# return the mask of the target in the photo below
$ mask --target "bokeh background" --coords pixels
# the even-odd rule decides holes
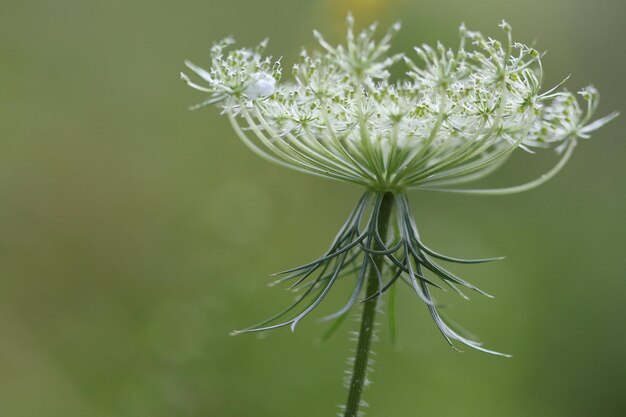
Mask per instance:
[[[295,335],[286,330],[266,335],[230,337],[228,332],[256,321],[284,306],[292,297],[281,289],[267,287],[269,273],[307,261],[324,250],[360,194],[357,188],[284,170],[257,158],[242,145],[215,109],[186,110],[203,98],[177,79],[185,58],[206,65],[210,43],[231,34],[248,46],[270,36],[270,52],[290,66],[302,45],[312,46],[311,30],[318,27],[333,43],[341,40],[346,12],[351,9],[361,25],[378,19],[383,26],[399,19],[404,23],[394,48],[405,51],[422,42],[456,45],[459,23],[496,36],[501,18],[510,21],[517,39],[549,52],[544,61],[548,86],[572,73],[568,88],[577,89],[592,81],[603,94],[599,115],[626,108],[626,3],[621,0],[434,1],[348,0],[29,1],[3,0],[0,6],[0,417],[317,417],[334,415],[347,394],[341,383],[354,323],[349,323],[324,345],[315,342],[326,328],[313,318],[302,323]],[[525,194],[502,197],[478,197],[419,192],[410,196],[424,237],[434,247],[457,256],[508,255],[506,261],[458,270],[498,297],[494,301],[474,296],[471,302],[450,298],[448,313],[492,347],[516,355],[508,360],[474,352],[456,353],[444,343],[417,297],[402,290],[399,296],[399,345],[391,347],[383,316],[372,385],[366,392],[370,416],[616,417],[626,415],[626,298],[626,140],[624,115],[580,145],[566,169],[547,185]],[[556,159],[553,153],[534,156],[519,155],[489,183],[502,185],[530,179],[546,170]],[[335,308],[345,295],[340,294],[324,308]]]

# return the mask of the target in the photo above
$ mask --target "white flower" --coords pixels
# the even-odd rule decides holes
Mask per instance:
[[[540,179],[525,185],[495,190],[451,190],[466,192],[504,193],[521,191],[538,185],[556,174],[571,154],[578,138],[588,138],[590,133],[615,117],[616,113],[592,122],[599,95],[593,87],[579,93],[588,103],[584,111],[574,95],[557,87],[541,93],[542,70],[541,56],[535,49],[512,41],[511,28],[504,20],[500,25],[506,37],[504,43],[461,27],[458,48],[448,48],[439,43],[434,47],[423,45],[415,49],[419,63],[402,55],[386,56],[393,36],[400,27],[396,23],[378,43],[374,38],[375,24],[356,35],[353,30],[354,20],[349,16],[346,45],[333,46],[315,31],[323,50],[310,53],[304,51],[294,69],[294,81],[279,82],[282,70],[280,64],[262,56],[266,41],[256,48],[225,51],[234,42],[230,38],[215,45],[211,51],[211,68],[205,70],[191,63],[185,63],[204,83],[196,83],[183,73],[182,78],[192,87],[210,95],[199,106],[219,104],[246,145],[266,159],[294,169],[316,175],[355,183],[380,190],[441,189],[487,176],[517,148],[531,152],[552,147],[562,154],[563,161]],[[402,58],[408,67],[407,78],[391,81],[389,67],[397,63]]]
[[[436,262],[477,263],[487,260],[464,260],[445,256],[428,248],[421,240],[404,191],[410,189],[431,189],[469,193],[500,194],[524,191],[546,182],[564,166],[580,138],[588,139],[591,133],[617,116],[617,112],[592,122],[600,95],[592,86],[578,93],[587,102],[584,110],[575,95],[555,87],[541,93],[543,71],[538,51],[512,40],[510,25],[501,23],[506,39],[503,43],[461,26],[459,47],[452,49],[439,43],[434,47],[423,45],[415,49],[419,63],[401,55],[387,56],[391,39],[400,26],[395,24],[378,43],[374,38],[375,24],[355,36],[352,17],[348,18],[347,44],[334,47],[315,31],[322,51],[303,52],[293,71],[293,81],[280,82],[281,65],[262,56],[265,42],[255,49],[225,50],[233,41],[229,39],[213,46],[209,71],[187,62],[187,66],[203,81],[198,84],[185,74],[180,75],[192,87],[209,95],[199,106],[218,104],[243,142],[253,151],[269,161],[306,173],[362,185],[368,189],[325,254],[315,261],[288,271],[278,282],[295,281],[293,286],[306,285],[305,293],[283,312],[246,330],[261,331],[290,325],[292,329],[324,299],[339,276],[356,273],[355,287],[345,306],[328,319],[344,318],[356,304],[365,286],[379,280],[375,293],[367,290],[368,300],[380,296],[399,279],[409,284],[427,305],[433,320],[450,343],[456,341],[482,351],[494,353],[454,331],[440,315],[430,289],[442,288],[431,279],[436,278],[463,296],[458,286],[484,292],[442,267]],[[532,153],[549,147],[562,154],[559,162],[546,174],[526,184],[506,188],[482,190],[448,188],[490,175],[518,148]],[[405,78],[391,80],[389,68],[402,59],[409,68]],[[384,282],[381,271],[382,257],[393,277]],[[292,312],[296,315],[283,322],[283,316]],[[382,233],[379,220],[389,225]],[[373,278],[366,278],[367,271],[374,271]]]

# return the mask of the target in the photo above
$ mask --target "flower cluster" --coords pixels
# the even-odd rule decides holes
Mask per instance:
[[[492,172],[518,147],[532,153],[535,149],[553,147],[562,154],[563,162],[547,175],[527,185],[497,190],[459,190],[467,192],[515,192],[537,185],[554,175],[569,157],[578,138],[588,138],[590,133],[615,117],[616,113],[592,122],[598,101],[598,91],[589,86],[578,93],[586,102],[586,110],[582,109],[575,94],[554,88],[541,92],[543,74],[540,54],[534,49],[512,40],[510,26],[504,21],[500,26],[506,35],[503,43],[460,26],[460,45],[455,49],[425,45],[415,48],[415,57],[401,55],[387,56],[392,38],[399,28],[397,23],[377,42],[374,37],[375,24],[355,35],[353,20],[349,16],[346,45],[332,46],[319,33],[314,32],[323,50],[303,53],[293,69],[293,81],[281,82],[281,65],[262,55],[267,41],[252,49],[226,50],[234,42],[229,38],[211,48],[211,68],[205,70],[191,63],[186,63],[200,80],[196,83],[183,73],[182,78],[193,88],[209,94],[208,99],[198,105],[219,104],[228,116],[235,130],[247,146],[266,159],[307,173],[355,183],[377,190],[434,189],[478,179]],[[407,67],[406,77],[396,80],[391,78],[389,68],[402,60]]]

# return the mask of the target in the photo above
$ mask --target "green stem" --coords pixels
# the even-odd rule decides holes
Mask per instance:
[[[355,361],[349,388],[349,392],[344,417],[357,417],[363,391],[365,384],[371,343],[374,332],[374,323],[378,298],[372,296],[379,291],[379,281],[377,275],[376,268],[380,271],[382,270],[384,255],[374,255],[374,262],[377,267],[370,266],[366,287],[366,298],[372,297],[369,301],[364,303],[363,308],[357,346]],[[381,237],[385,239],[387,235],[389,224],[394,203],[394,195],[390,192],[386,192],[383,197],[379,213],[377,226]],[[378,244],[373,246],[380,249]]]

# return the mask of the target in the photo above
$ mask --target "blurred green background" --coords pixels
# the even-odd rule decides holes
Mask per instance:
[[[318,27],[333,43],[341,40],[346,10],[353,10],[358,23],[403,21],[395,49],[407,51],[417,44],[439,40],[455,46],[459,23],[495,36],[502,17],[512,24],[516,39],[545,50],[546,86],[572,74],[568,87],[575,90],[592,81],[604,95],[598,115],[624,109],[626,61],[626,3],[621,0],[434,1],[364,0],[95,1],[91,0],[27,1],[4,0],[0,6],[0,416],[5,417],[301,417],[333,416],[347,393],[341,385],[353,322],[322,346],[314,342],[326,327],[309,318],[293,335],[287,329],[266,335],[230,337],[228,333],[276,311],[292,298],[284,290],[266,287],[269,273],[307,261],[325,249],[361,192],[355,187],[303,175],[270,165],[247,150],[214,108],[188,112],[187,107],[203,99],[177,79],[185,58],[207,65],[210,43],[231,33],[248,46],[270,36],[270,52],[290,66],[302,45],[313,45],[311,30]],[[416,295],[400,291],[400,346],[391,347],[384,317],[372,385],[366,392],[370,416],[401,417],[504,416],[605,417],[626,415],[625,375],[626,251],[626,119],[624,115],[580,144],[571,162],[555,180],[529,193],[502,198],[416,193],[410,197],[424,237],[435,248],[457,256],[508,255],[506,261],[457,270],[498,297],[494,301],[474,296],[471,302],[450,298],[449,314],[496,349],[515,354],[508,360],[474,352],[458,353],[447,347]],[[533,158],[520,155],[490,181],[494,184],[518,183],[544,172],[556,158],[549,152]],[[347,291],[338,295],[326,308],[336,307]]]

